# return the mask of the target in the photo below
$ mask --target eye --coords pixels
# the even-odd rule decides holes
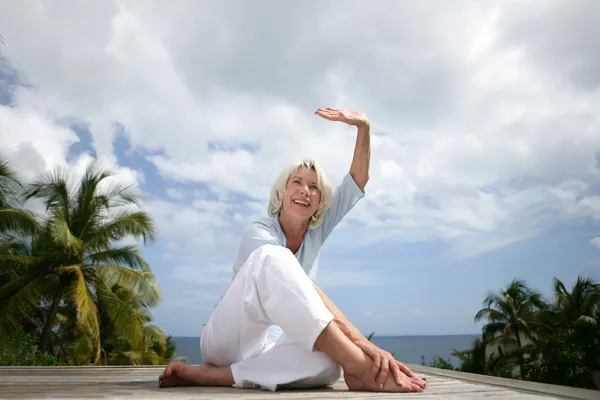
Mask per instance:
[[[294,181],[293,179],[293,183],[301,184],[299,183],[301,183],[299,179],[295,179]]]

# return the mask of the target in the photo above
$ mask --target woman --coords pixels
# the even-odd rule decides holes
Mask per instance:
[[[370,152],[370,122],[362,112],[326,108],[316,110],[315,114],[332,121],[339,121],[357,127],[357,137],[351,169],[333,194],[325,176],[317,163],[312,160],[305,160],[283,171],[273,186],[268,209],[269,217],[252,223],[243,233],[237,259],[234,264],[234,279],[201,332],[201,349],[205,365],[191,366],[175,361],[169,364],[158,380],[161,387],[180,385],[227,386],[273,390],[286,387],[311,388],[328,386],[339,380],[342,368],[348,389],[392,392],[405,391],[422,391],[427,384],[389,354],[367,340],[312,281],[316,275],[319,250],[333,229],[363,196],[369,176]]]

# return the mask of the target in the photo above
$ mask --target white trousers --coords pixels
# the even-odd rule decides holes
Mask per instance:
[[[200,343],[202,355],[205,362],[219,366],[231,366],[236,388],[260,388],[273,391],[283,387],[306,388],[329,386],[338,381],[341,375],[341,367],[324,353],[314,349],[314,343],[324,328],[333,320],[333,316],[317,293],[311,281],[289,249],[273,245],[264,245],[252,253],[233,280],[202,331]],[[267,329],[272,325],[279,325],[283,331],[281,338],[274,343],[267,343]]]

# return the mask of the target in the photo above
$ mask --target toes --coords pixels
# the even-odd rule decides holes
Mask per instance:
[[[414,384],[418,385],[419,387],[424,388],[427,386],[427,383],[423,380],[419,378],[416,377],[411,379],[411,383]]]
[[[169,378],[164,378],[160,384],[161,387],[164,388],[170,387],[174,386],[174,382],[170,379]]]

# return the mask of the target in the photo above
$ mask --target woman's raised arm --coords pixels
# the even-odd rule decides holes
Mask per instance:
[[[327,108],[319,108],[314,113],[330,121],[339,121],[357,127],[357,137],[352,161],[350,169],[350,174],[360,189],[364,193],[364,189],[369,179],[370,159],[371,148],[370,145],[370,122],[364,113],[358,111],[341,109]]]

